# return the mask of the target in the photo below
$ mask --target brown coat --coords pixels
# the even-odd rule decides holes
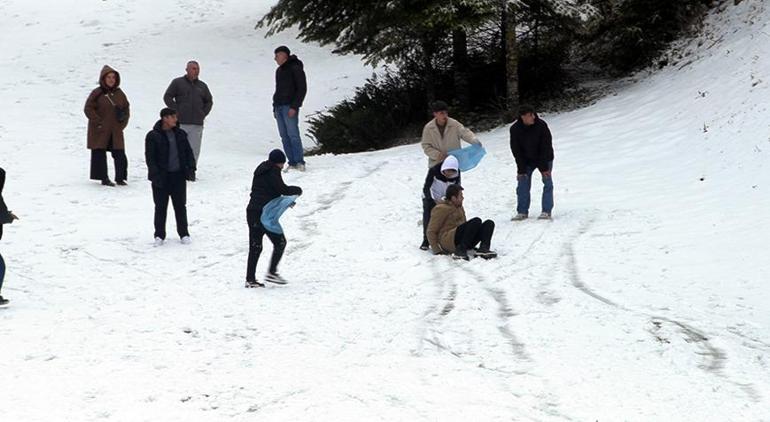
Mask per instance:
[[[445,201],[437,204],[432,210],[431,215],[430,222],[427,229],[427,237],[434,253],[451,253],[455,251],[455,234],[457,227],[466,222],[466,218],[463,206],[458,207],[449,202]]]
[[[120,74],[106,64],[101,71],[99,81],[99,87],[93,90],[86,100],[84,111],[88,119],[87,142],[88,149],[107,149],[111,137],[113,150],[125,150],[125,145],[123,131],[128,124],[129,112],[129,103],[126,96],[120,88]],[[116,86],[110,90],[105,83],[105,77],[111,72],[116,74]],[[122,124],[117,121],[115,110],[116,106],[124,109],[126,113],[126,119]]]
[[[456,120],[449,117],[442,137],[442,135],[434,118],[424,126],[421,141],[421,145],[425,153],[429,159],[429,168],[434,166],[443,160],[442,153],[446,155],[448,151],[461,148],[461,139],[471,144],[478,144],[479,142],[474,133]]]

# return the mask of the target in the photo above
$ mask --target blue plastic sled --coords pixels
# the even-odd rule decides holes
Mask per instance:
[[[267,203],[263,208],[260,220],[265,229],[276,234],[283,234],[283,230],[279,222],[279,220],[282,215],[290,206],[294,204],[297,197],[297,195],[290,196],[280,196]]]
[[[448,152],[448,155],[453,155],[458,159],[460,170],[461,172],[465,172],[475,168],[486,154],[486,150],[480,145],[476,144],[472,144],[467,147],[453,150]]]

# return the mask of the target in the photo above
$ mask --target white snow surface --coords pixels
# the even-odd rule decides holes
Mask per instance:
[[[479,135],[489,153],[480,166],[463,176],[467,214],[495,220],[497,260],[462,262],[420,251],[421,188],[427,164],[418,144],[372,153],[309,157],[307,173],[287,173],[285,180],[306,192],[282,220],[289,244],[280,269],[290,285],[244,290],[247,235],[245,212],[253,170],[280,141],[271,112],[275,45],[288,44],[306,64],[310,89],[302,118],[347,96],[372,72],[355,57],[334,56],[330,48],[298,43],[292,31],[270,38],[252,27],[272,2],[199,0],[100,2],[7,0],[0,3],[0,165],[9,173],[3,197],[22,220],[6,227],[0,249],[9,267],[3,292],[13,306],[0,310],[0,412],[4,421],[124,421],[317,420],[340,421],[563,421],[770,421],[770,268],[764,252],[770,191],[768,109],[770,73],[770,9],[762,1],[746,1],[711,15],[702,36],[681,46],[689,55],[678,63],[619,87],[616,94],[578,111],[542,116],[552,128],[556,153],[554,221],[513,222],[515,173],[505,127]],[[188,185],[188,213],[193,244],[179,244],[170,209],[167,245],[152,247],[152,198],[143,157],[143,137],[156,120],[166,85],[194,58],[214,95],[214,108],[206,123],[198,182]],[[89,180],[83,104],[105,63],[118,69],[133,112],[126,135],[130,186],[108,189]],[[539,183],[534,183],[532,214],[539,212]],[[271,247],[268,240],[257,274],[265,271]]]

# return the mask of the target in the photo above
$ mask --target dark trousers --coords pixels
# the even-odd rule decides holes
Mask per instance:
[[[459,252],[463,252],[474,247],[481,242],[480,250],[489,250],[491,245],[491,240],[495,226],[493,221],[487,220],[482,223],[481,219],[476,217],[457,227],[454,240],[456,248]]]
[[[256,281],[255,275],[257,263],[263,247],[263,238],[266,234],[273,245],[273,249],[269,271],[271,273],[277,273],[277,267],[281,259],[287,243],[284,235],[271,232],[265,229],[260,220],[261,210],[247,210],[247,221],[249,229],[249,251],[247,263],[247,273],[246,277],[247,281]]]
[[[6,268],[4,260],[1,254],[0,255],[0,293],[1,291],[4,279]]]
[[[92,149],[91,152],[90,179],[95,180],[103,180],[108,179],[108,174],[106,152],[110,151],[114,161],[115,171],[115,181],[127,181],[127,168],[128,166],[127,157],[124,150],[112,150],[112,139],[109,139],[107,149]]]
[[[422,220],[423,238],[423,245],[428,243],[427,235],[426,237],[427,228],[430,222],[431,211],[436,205],[435,201],[431,198],[423,198],[423,216]]]
[[[174,210],[176,221],[177,232],[180,237],[189,236],[186,208],[186,181],[184,173],[181,171],[166,174],[161,183],[154,183],[152,188],[155,207],[154,222],[155,232],[154,236],[163,239],[167,236],[165,228],[169,198],[170,196]]]

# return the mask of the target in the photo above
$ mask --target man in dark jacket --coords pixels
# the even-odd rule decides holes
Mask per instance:
[[[148,169],[148,178],[152,183],[153,198],[155,205],[154,228],[155,246],[163,245],[166,235],[165,225],[169,198],[171,198],[176,218],[177,231],[183,244],[189,244],[191,240],[189,235],[186,208],[186,180],[194,181],[196,168],[194,155],[187,138],[186,132],[180,129],[177,124],[177,111],[165,107],[160,113],[161,118],[147,135],[145,142],[145,156]]]
[[[542,176],[543,185],[542,204],[542,212],[538,219],[550,219],[553,206],[553,191],[552,170],[554,155],[552,144],[552,137],[546,122],[539,118],[531,106],[521,106],[519,112],[519,119],[510,127],[510,147],[517,165],[517,214],[511,220],[518,221],[528,218],[530,202],[531,177],[535,169],[539,170]]]
[[[276,88],[273,97],[273,110],[284,149],[288,159],[289,169],[295,169],[301,171],[305,171],[304,153],[298,124],[299,120],[299,110],[304,100],[307,90],[306,78],[302,62],[295,55],[291,55],[290,50],[285,46],[281,46],[275,49],[275,60],[278,65],[276,72]]]
[[[193,151],[196,163],[198,164],[202,140],[202,134],[205,117],[210,113],[213,105],[213,99],[208,87],[204,82],[199,79],[200,67],[197,61],[189,61],[186,66],[186,75],[173,79],[166,91],[163,98],[166,106],[178,112],[179,127],[187,133],[189,142]]]
[[[255,275],[257,263],[262,250],[263,235],[267,235],[273,245],[273,251],[269,270],[265,278],[266,281],[278,284],[286,284],[285,280],[277,274],[277,267],[282,257],[286,244],[285,235],[268,231],[261,223],[261,218],[264,206],[274,199],[282,195],[302,195],[302,188],[295,186],[288,186],[282,181],[281,170],[286,161],[286,156],[281,150],[275,149],[269,155],[269,159],[261,163],[254,172],[249,204],[247,208],[247,221],[249,229],[249,251],[247,264],[246,287],[264,287],[264,284],[257,282]]]
[[[6,175],[4,169],[0,168],[0,239],[2,239],[3,230],[2,229],[3,224],[12,223],[13,221],[18,219],[18,217],[8,210],[2,196],[2,191],[4,187],[5,179]],[[5,274],[5,261],[0,253],[0,293],[1,291]],[[9,301],[0,295],[0,307],[4,307],[8,305]]]

